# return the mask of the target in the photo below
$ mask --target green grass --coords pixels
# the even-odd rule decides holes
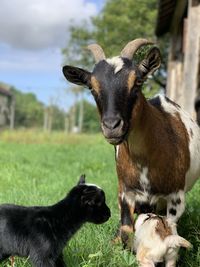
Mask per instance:
[[[119,214],[117,200],[117,182],[114,158],[114,150],[112,146],[106,143],[101,135],[79,136],[69,136],[62,134],[55,133],[52,135],[46,134],[44,135],[36,132],[28,135],[24,132],[12,133],[0,133],[0,203],[12,203],[24,205],[47,205],[52,204],[64,197],[70,188],[74,186],[77,182],[80,174],[85,173],[87,177],[88,182],[98,184],[105,190],[108,204],[111,209],[112,215],[111,219],[106,223],[102,225],[85,224],[77,234],[72,239],[65,248],[64,255],[68,267],[116,267],[137,266],[134,256],[121,248],[121,245],[113,245],[111,242],[118,224]],[[185,213],[181,219],[178,230],[180,234],[190,241],[193,245],[193,249],[189,251],[181,250],[179,262],[178,266],[185,267],[200,267],[200,261],[200,183],[198,182],[193,189],[187,196],[187,208]],[[30,266],[27,261],[17,258],[16,263],[16,267]],[[0,265],[8,267],[10,263],[7,261]]]

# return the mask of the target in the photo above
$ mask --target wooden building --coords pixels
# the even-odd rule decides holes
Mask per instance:
[[[15,104],[14,97],[10,90],[10,87],[4,84],[0,83],[0,128],[9,127],[12,129],[14,128],[14,120]]]
[[[200,0],[159,0],[158,15],[156,27],[156,36],[160,38],[167,33],[169,34],[170,42],[170,47],[168,57],[167,84],[167,95],[173,100],[178,103],[187,111],[191,114],[194,114],[194,105],[195,99],[198,94],[198,90],[200,90]]]

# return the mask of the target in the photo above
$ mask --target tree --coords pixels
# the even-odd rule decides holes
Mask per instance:
[[[33,127],[42,128],[42,126],[44,122],[44,116],[46,114],[47,115],[45,128],[49,130],[52,128],[52,129],[59,130],[64,129],[64,124],[65,112],[58,107],[58,106],[53,103],[52,103],[47,107],[37,99],[37,97],[32,93],[24,93],[20,91],[13,87],[11,89],[15,97],[15,123],[16,127]],[[44,110],[46,111],[45,114],[44,114]],[[49,115],[50,112],[50,117]]]
[[[43,109],[44,105],[40,102],[37,100],[36,96],[32,93],[23,93],[16,89],[17,88],[12,87],[11,89],[15,97],[15,125],[17,126],[32,127],[40,127],[42,126],[43,118]]]
[[[82,132],[88,133],[92,133],[99,132],[100,130],[98,114],[96,107],[92,104],[85,100],[82,103],[84,107],[84,115],[82,127]],[[74,108],[75,109],[77,110],[80,105],[80,101],[79,101],[73,105],[70,109],[68,113],[68,116],[70,116],[70,114],[74,112]],[[76,113],[75,120],[75,125],[78,125],[78,122],[79,118],[78,113]]]
[[[92,133],[98,132],[100,131],[99,118],[98,112],[95,105],[92,104],[86,101],[83,102],[84,107],[84,111],[85,113],[83,123],[83,132]]]
[[[131,40],[138,38],[148,38],[152,39],[154,36],[154,25],[156,18],[156,12],[157,0],[142,0],[108,0],[105,5],[101,13],[92,19],[93,24],[95,28],[94,31],[94,35],[97,42],[100,43],[109,57],[112,56],[118,55],[123,45],[125,45]]]
[[[57,106],[56,105],[52,105],[51,107],[52,111],[52,129],[57,130],[64,130],[64,125],[65,115],[65,111],[61,109]]]
[[[67,46],[62,51],[63,56],[64,54],[64,63],[66,63],[69,65],[78,65],[78,66],[83,68],[86,66],[91,66],[93,61],[91,57],[87,55],[90,53],[85,49],[92,37],[91,32],[87,29],[89,29],[89,25],[85,21],[84,24],[87,30],[83,30],[85,29],[81,27],[70,26],[70,33],[71,33],[69,41]],[[84,97],[84,88],[79,86],[80,87],[73,87],[68,89],[75,95],[75,104],[70,114],[69,119],[69,121],[67,117],[66,120],[66,124],[68,128],[68,121],[70,125],[70,131],[74,131],[76,128],[78,132],[82,132],[82,128],[84,117],[84,103],[83,105]],[[76,123],[75,124],[74,115],[75,117],[78,110],[78,122]],[[79,108],[77,105],[78,100],[79,96],[81,99],[79,103]]]
[[[107,0],[103,9],[97,16],[91,19],[91,25],[82,23],[84,26],[74,26],[70,28],[70,38],[66,47],[63,51],[64,61],[73,65],[90,69],[92,56],[91,58],[85,48],[89,43],[96,42],[100,44],[104,50],[106,55],[110,57],[118,55],[122,48],[131,40],[138,38],[147,38],[152,40],[155,39],[154,33],[157,11],[157,0]],[[157,84],[156,88],[165,87],[165,82],[166,64],[163,64],[161,70],[159,71],[152,77],[151,84]],[[163,56],[163,63],[165,60],[168,44],[167,40],[162,40],[160,45]],[[137,61],[143,57],[146,52],[145,48],[136,53],[135,60]]]
[[[71,91],[75,96],[75,102],[71,111],[70,117],[71,125],[71,132],[74,132],[75,130],[79,132],[82,132],[83,116],[84,109],[83,106],[83,97],[81,97],[81,99],[79,102],[79,96],[82,96],[83,96],[83,92],[83,88],[79,86],[73,86],[72,88],[71,86]],[[76,117],[78,116],[78,122],[76,118]]]

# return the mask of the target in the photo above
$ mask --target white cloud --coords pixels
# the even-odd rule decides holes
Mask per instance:
[[[72,20],[75,23],[81,23],[82,19],[87,19],[91,16],[97,14],[97,8],[95,4],[84,0],[12,0],[1,0],[0,7],[0,42],[11,46],[11,47],[23,49],[43,49],[51,47],[54,48],[63,46],[68,35],[67,30]]]
[[[23,72],[25,73],[33,71],[41,71],[45,72],[52,71],[56,71],[57,68],[60,68],[62,60],[62,56],[61,52],[59,48],[36,50],[24,50],[6,46],[4,45],[3,47],[0,43],[0,73],[12,71]]]

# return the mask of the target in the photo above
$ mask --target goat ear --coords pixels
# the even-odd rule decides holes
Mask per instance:
[[[142,75],[143,79],[144,79],[149,75],[151,74],[160,67],[161,63],[161,59],[160,50],[157,48],[155,47],[151,49],[145,58],[140,63],[138,67]]]
[[[82,174],[80,177],[77,185],[85,184],[85,174]]]
[[[90,89],[91,87],[91,74],[90,72],[83,69],[66,65],[68,66],[64,66],[62,70],[64,75],[67,80],[75,84],[89,87]]]

